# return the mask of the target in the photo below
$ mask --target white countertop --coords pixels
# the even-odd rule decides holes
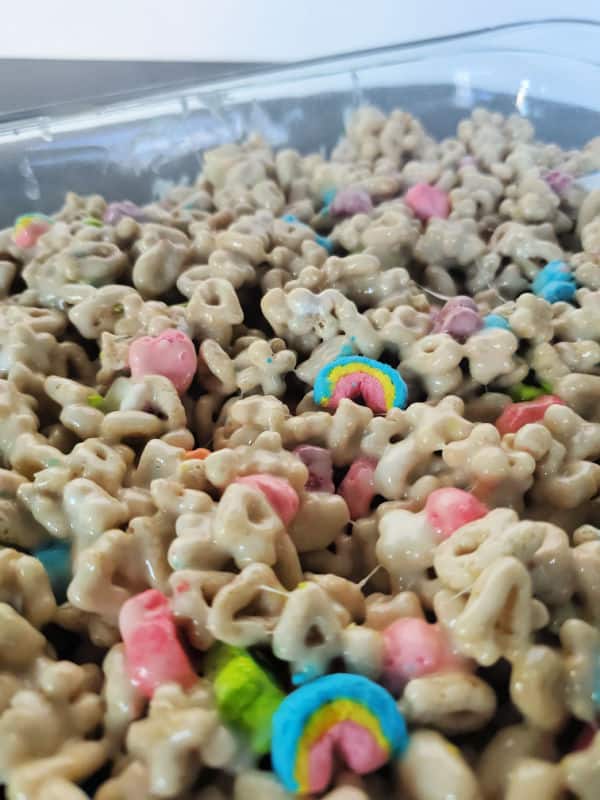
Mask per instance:
[[[484,0],[321,0],[155,0],[104,0],[96,6],[74,0],[28,0],[24,3],[7,3],[0,27],[0,58],[49,58],[193,61],[287,61],[444,35],[518,21],[549,18],[600,19],[600,0],[504,0],[494,6]]]

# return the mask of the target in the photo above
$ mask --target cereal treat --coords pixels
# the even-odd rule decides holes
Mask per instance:
[[[407,111],[359,107],[331,154],[276,150],[258,135],[203,153],[197,180],[143,206],[124,199],[69,193],[56,213],[26,212],[0,234],[0,796],[18,800],[285,800],[299,796],[329,800],[598,800],[600,784],[600,190],[588,191],[583,177],[600,169],[600,138],[573,152],[537,140],[530,121],[477,108],[451,136],[438,142]]]

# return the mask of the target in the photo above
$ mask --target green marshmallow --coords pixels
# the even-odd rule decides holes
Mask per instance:
[[[513,400],[515,402],[535,400],[538,397],[552,393],[551,387],[546,383],[542,382],[540,387],[536,386],[520,383],[510,388],[508,392]]]
[[[248,739],[253,751],[259,755],[269,753],[271,745],[271,729],[272,717],[286,695],[276,684],[272,677],[243,649],[220,643],[209,651],[205,665],[206,674],[212,681],[218,707],[224,721],[242,732]]]
[[[99,393],[93,393],[87,396],[87,404],[94,408],[102,410],[104,405],[104,398]]]

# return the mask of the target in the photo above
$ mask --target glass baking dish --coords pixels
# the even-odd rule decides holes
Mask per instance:
[[[439,137],[453,135],[458,121],[478,105],[506,113],[516,112],[531,119],[541,140],[558,142],[562,147],[578,147],[600,132],[600,24],[559,20],[520,24],[269,69],[201,84],[164,87],[140,94],[81,104],[51,107],[42,115],[26,115],[0,122],[0,177],[3,199],[0,209],[0,227],[11,224],[15,216],[26,211],[52,212],[60,206],[68,189],[82,194],[99,193],[112,200],[128,198],[140,203],[156,199],[173,183],[192,183],[198,171],[203,151],[223,143],[242,140],[251,132],[259,132],[275,147],[293,146],[303,152],[330,149],[339,137],[349,113],[362,104],[374,104],[387,111],[399,106],[418,116],[432,135]]]

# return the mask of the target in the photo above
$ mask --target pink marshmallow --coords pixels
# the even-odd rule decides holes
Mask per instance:
[[[327,450],[320,447],[309,445],[301,445],[293,451],[303,462],[306,466],[309,472],[309,476],[305,487],[307,491],[334,493],[335,489],[333,481],[333,469],[331,453]]]
[[[374,460],[362,457],[355,460],[339,486],[338,492],[345,500],[353,520],[363,517],[368,516],[372,500],[376,493],[374,475],[377,464]]]
[[[448,300],[442,308],[434,315],[433,333],[447,333],[459,341],[464,341],[471,335],[482,328],[484,323],[478,311],[477,306],[471,298],[466,296],[456,296]]]
[[[408,190],[404,196],[404,201],[412,210],[419,219],[426,221],[432,218],[448,218],[450,211],[450,204],[448,194],[437,187],[424,183],[417,183]]]
[[[442,539],[446,539],[462,526],[482,517],[488,513],[488,508],[479,500],[469,492],[456,488],[448,487],[435,490],[428,496],[425,506],[426,518],[429,523],[440,535]]]
[[[574,180],[573,176],[558,169],[548,171],[544,176],[543,174],[543,179],[554,192],[559,195],[565,193],[571,186]]]
[[[171,329],[164,331],[155,337],[145,336],[134,340],[129,347],[128,358],[132,376],[141,377],[145,375],[158,374],[169,378],[179,393],[183,393],[189,388],[197,368],[197,354],[193,343],[189,337],[182,331]]]
[[[337,192],[330,206],[330,213],[334,216],[352,216],[356,214],[363,213],[367,214],[372,210],[373,204],[369,193],[362,189],[348,187]]]
[[[379,744],[371,732],[363,726],[351,720],[345,720],[338,723],[331,728],[311,747],[309,755],[309,780],[311,792],[319,793],[325,790],[331,782],[334,763],[334,754],[339,754],[348,768],[355,774],[363,775],[375,771],[384,765],[388,761],[389,755]]]
[[[124,640],[128,639],[133,632],[143,623],[170,614],[170,607],[168,598],[158,590],[148,590],[130,597],[121,607],[119,617],[119,629]]]
[[[483,321],[478,313],[466,308],[457,308],[447,316],[443,325],[434,325],[434,332],[447,333],[459,342],[464,342],[473,334],[480,330],[483,326]]]
[[[475,302],[471,297],[463,295],[456,295],[456,296],[448,298],[443,307],[435,312],[435,323],[442,323],[446,318],[450,314],[458,308],[467,308],[478,312],[478,308]]]
[[[168,599],[159,590],[149,590],[132,597],[122,606],[119,618],[119,626],[125,647],[126,664],[129,676],[134,686],[146,697],[151,698],[158,687],[164,683],[175,682],[187,688],[196,681],[196,675],[178,638]]]
[[[501,435],[503,436],[509,433],[515,433],[527,424],[531,424],[543,421],[546,411],[553,405],[565,405],[565,402],[559,397],[555,395],[541,395],[533,400],[508,404],[496,421],[496,427]]]
[[[40,237],[49,231],[51,227],[51,223],[42,219],[34,219],[24,226],[19,228],[13,235],[13,239],[18,248],[27,249],[34,247],[37,243]]]
[[[119,202],[114,202],[109,204],[106,209],[103,218],[105,223],[112,225],[116,225],[122,218],[129,217],[139,222],[143,222],[147,221],[147,216],[141,208],[131,201],[126,200]]]
[[[398,694],[410,680],[426,675],[447,671],[461,671],[469,668],[469,662],[454,653],[447,635],[439,625],[428,623],[425,619],[406,617],[397,620],[383,630],[384,648],[383,669],[381,681],[392,693]]]
[[[297,493],[286,479],[277,476],[266,474],[256,474],[236,478],[234,482],[248,485],[262,492],[270,504],[286,526],[290,523],[297,513],[299,508],[299,498]]]

